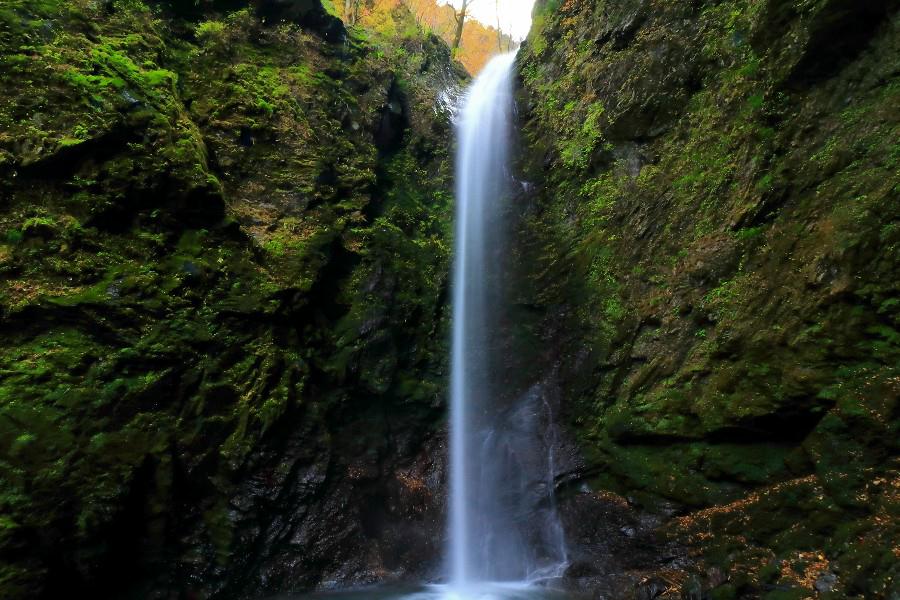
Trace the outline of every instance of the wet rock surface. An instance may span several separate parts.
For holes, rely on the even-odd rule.
[[[896,285],[896,161],[886,158],[898,131],[896,59],[898,18],[896,4],[748,2],[576,2],[538,2],[534,31],[519,56],[524,151],[516,178],[530,182],[519,199],[517,303],[522,309],[515,352],[531,370],[539,363],[560,382],[561,414],[583,457],[583,465],[560,480],[574,515],[609,514],[608,528],[585,516],[566,518],[576,547],[602,538],[623,560],[583,558],[573,573],[605,570],[611,581],[636,576],[640,591],[597,586],[600,596],[728,598],[785,597],[888,597],[896,585],[896,556],[887,540],[896,537],[898,406]],[[597,501],[578,489],[596,490],[629,500],[582,510]],[[642,553],[656,542],[672,552]],[[580,533],[593,522],[598,534]],[[853,20],[853,32],[836,35]]]
[[[0,8],[0,567],[3,598],[240,598],[386,581],[432,579],[440,572],[446,475],[444,429],[452,105],[464,76],[435,36],[362,38],[346,28],[318,1],[117,2],[8,0]],[[534,33],[520,55],[521,183],[509,220],[515,223],[501,345],[509,403],[540,383],[555,424],[553,483],[570,556],[565,586],[593,598],[895,598],[898,582],[900,336],[898,332],[898,20],[896,2],[701,2],[549,0],[539,3]],[[545,498],[545,481],[532,485],[533,498]]]
[[[438,561],[444,476],[441,433],[446,345],[445,293],[449,260],[450,116],[437,99],[464,80],[446,47],[429,35],[400,39],[379,31],[369,41],[346,29],[320,2],[13,2],[0,5],[0,187],[0,330],[4,340],[0,354],[0,596],[10,599],[83,595],[100,598],[227,598],[430,575]],[[412,15],[401,10],[393,16],[412,27]]]

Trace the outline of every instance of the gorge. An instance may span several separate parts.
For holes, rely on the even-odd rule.
[[[352,26],[334,2],[315,0],[1,0],[0,5],[0,556],[0,596],[11,598],[239,599],[311,597],[690,599],[900,598],[900,208],[900,13],[897,2],[828,0],[538,0],[531,33],[515,57],[498,58],[474,83],[442,40],[423,28],[403,0],[366,0]]]

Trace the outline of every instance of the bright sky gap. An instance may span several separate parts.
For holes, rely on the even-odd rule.
[[[530,29],[532,20],[531,16],[535,0],[470,0],[469,15],[486,26],[497,27],[498,15],[501,29],[504,33],[511,34],[514,39],[523,40],[527,35]],[[451,4],[457,8],[461,6],[463,0],[441,0],[441,4]]]

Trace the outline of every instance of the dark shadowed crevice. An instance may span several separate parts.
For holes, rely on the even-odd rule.
[[[843,67],[852,62],[868,47],[878,29],[897,8],[897,2],[874,0],[831,0],[815,16],[810,26],[809,40],[802,58],[793,69],[788,80],[788,85],[792,87],[802,87],[811,85],[828,78],[839,72]]]

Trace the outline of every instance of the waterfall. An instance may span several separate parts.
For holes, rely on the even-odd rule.
[[[500,401],[505,392],[494,379],[499,360],[495,349],[503,314],[502,265],[505,237],[503,233],[504,202],[510,197],[509,159],[512,136],[514,54],[493,58],[471,87],[460,115],[456,172],[456,216],[451,377],[449,549],[447,553],[451,588],[467,591],[487,582],[527,582],[559,573],[566,561],[565,546],[556,512],[553,492],[552,415],[538,385],[519,399]]]

